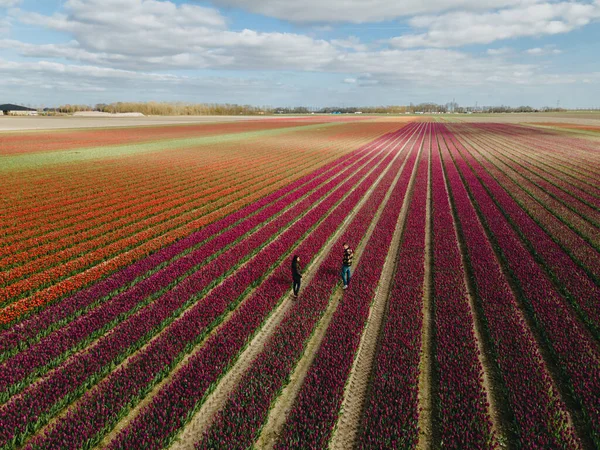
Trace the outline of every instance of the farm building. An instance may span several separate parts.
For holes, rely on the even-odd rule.
[[[4,104],[0,106],[0,115],[38,115],[37,110],[23,106],[11,104]]]

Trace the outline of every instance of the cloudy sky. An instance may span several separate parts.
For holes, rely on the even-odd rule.
[[[515,105],[549,106],[581,107],[600,106],[600,0],[211,0],[0,0],[0,101],[45,106],[69,103],[94,103],[120,101],[170,101],[236,103],[263,105],[367,105],[457,101],[461,105]]]

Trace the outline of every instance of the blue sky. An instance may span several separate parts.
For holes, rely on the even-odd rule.
[[[119,101],[171,101],[232,103],[280,106],[369,105],[456,101],[463,105],[522,105],[580,107],[600,107],[600,0],[304,0],[298,3],[287,0],[0,0],[0,101],[43,106],[76,103],[90,104]]]

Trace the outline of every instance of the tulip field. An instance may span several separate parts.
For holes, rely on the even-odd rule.
[[[501,122],[421,117],[331,117],[313,116],[147,127],[0,132],[0,449],[411,449],[600,449],[600,143],[591,125]],[[349,289],[343,291],[340,274],[344,242],[355,250]],[[299,297],[291,296],[291,256],[299,255],[303,276]]]

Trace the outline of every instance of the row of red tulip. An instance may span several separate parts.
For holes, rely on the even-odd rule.
[[[272,402],[290,378],[293,369],[304,352],[309,339],[327,307],[334,288],[339,282],[340,251],[343,243],[347,243],[353,248],[357,247],[367,231],[406,157],[406,152],[396,160],[342,235],[333,246],[334,251],[329,254],[314,274],[314,280],[310,285],[303,287],[299,300],[294,303],[265,345],[264,349],[246,372],[225,406],[215,419],[213,425],[196,448],[246,448],[253,443],[266,418]],[[405,146],[413,135],[406,135],[395,147],[399,149]]]
[[[571,310],[567,301],[560,295],[542,267],[537,264],[533,255],[520,239],[518,234],[509,224],[486,190],[482,187],[463,159],[456,155],[457,166],[482,214],[482,218],[502,256],[505,264],[517,283],[528,313],[539,329],[545,345],[556,359],[566,386],[571,390],[581,407],[582,412],[591,434],[597,445],[600,445],[600,410],[597,405],[600,394],[600,357],[597,344]],[[457,144],[458,149],[462,149],[461,145]],[[502,189],[496,186],[495,190]]]
[[[434,124],[435,134],[432,143],[431,168],[432,231],[433,257],[432,265],[433,283],[433,307],[435,311],[435,352],[436,370],[439,381],[439,433],[442,444],[450,448],[489,448],[492,440],[491,426],[486,395],[482,383],[482,367],[478,357],[478,349],[474,332],[474,323],[464,276],[464,270],[444,178],[438,143],[440,128],[440,124]]]
[[[377,290],[390,245],[396,228],[400,212],[410,185],[413,170],[418,157],[418,150],[424,142],[421,136],[415,143],[404,168],[376,224],[371,237],[361,256],[361,262],[352,278],[351,286],[344,296],[334,314],[312,364],[307,373],[294,404],[288,415],[284,428],[274,448],[279,449],[304,448],[325,448],[330,438],[339,415],[345,387],[369,313],[371,303]]]
[[[578,197],[573,195],[555,183],[548,174],[543,173],[541,169],[531,164],[523,157],[518,158],[511,154],[509,150],[500,145],[486,145],[487,150],[508,166],[518,172],[538,189],[550,196],[569,210],[569,214],[564,217],[568,220],[573,215],[580,216],[587,221],[597,227],[600,227],[600,211],[597,207],[588,205]]]
[[[422,342],[423,308],[423,297],[425,278],[425,249],[427,196],[429,181],[429,148],[424,148],[417,170],[413,193],[404,226],[400,248],[397,257],[397,266],[390,292],[388,312],[381,334],[380,345],[374,364],[369,396],[366,401],[357,448],[364,449],[403,448],[415,448],[418,442],[418,391],[420,355]]]
[[[274,264],[292,249],[299,238],[312,229],[323,217],[370,168],[366,167],[345,182],[327,198],[284,232],[281,237],[262,249],[251,263],[244,266],[233,275],[227,278],[178,320],[140,352],[136,353],[126,365],[111,373],[97,389],[91,391],[43,437],[33,443],[35,447],[49,448],[69,441],[69,446],[74,448],[90,439],[98,439],[100,431],[110,427],[123,416],[125,407],[153,386],[181,361],[184,355],[205,338],[210,330],[219,323],[227,312],[236,307],[247,293],[260,282],[274,268]],[[281,283],[277,272],[268,277],[236,311],[232,319],[227,321],[222,329],[205,343],[200,350],[176,375],[174,382],[182,375],[184,384],[188,384],[184,375],[196,357],[211,349],[217,358],[223,358],[223,348],[209,344],[216,339],[230,339],[233,335],[225,331],[241,312],[247,310],[254,300],[268,300],[269,307],[261,313],[267,315],[279,297],[270,296],[267,287],[274,283],[281,289],[288,290]],[[200,361],[210,363],[213,371],[215,359]],[[249,317],[245,317],[245,323],[248,327],[251,322]],[[139,431],[139,427],[133,426],[127,430]]]
[[[289,162],[283,161],[281,166],[276,168],[277,175],[259,175],[258,167],[253,170],[254,176],[248,180],[244,180],[234,188],[230,185],[224,187],[215,181],[215,185],[189,197],[189,204],[180,199],[158,202],[152,206],[148,205],[146,210],[132,217],[132,223],[127,223],[130,219],[121,219],[127,224],[113,229],[114,224],[109,224],[102,235],[94,235],[88,239],[85,233],[81,233],[82,240],[62,250],[45,255],[37,255],[35,249],[27,253],[33,257],[24,264],[0,273],[0,283],[3,287],[3,291],[0,295],[0,303],[13,301],[21,296],[50,283],[58,281],[74,273],[79,272],[104,260],[112,257],[147,240],[170,231],[215,209],[214,203],[226,196],[240,192],[250,192],[256,187],[266,183],[281,181],[293,173],[293,169],[282,170]],[[233,173],[231,181],[237,176]]]
[[[572,427],[568,422],[564,405],[546,369],[534,337],[521,315],[517,301],[495,257],[493,249],[479,220],[446,145],[454,152],[455,144],[451,134],[446,130],[441,130],[440,135],[446,140],[442,147],[442,155],[448,183],[464,242],[478,304],[483,314],[486,329],[489,334],[493,349],[493,359],[502,378],[502,389],[511,412],[511,428],[515,436],[510,440],[522,448],[536,449],[549,448],[579,449],[579,443],[575,440]],[[481,177],[483,171],[478,167],[473,167]]]
[[[596,167],[598,160],[597,146],[587,140],[574,137],[565,137],[557,133],[537,130],[535,134],[531,134],[531,129],[526,129],[525,133],[516,133],[514,127],[497,124],[493,126],[490,124],[485,126],[485,130],[513,141],[528,149],[530,153],[538,154],[562,169],[593,185],[598,175]],[[595,190],[597,194],[599,190],[596,185]]]

